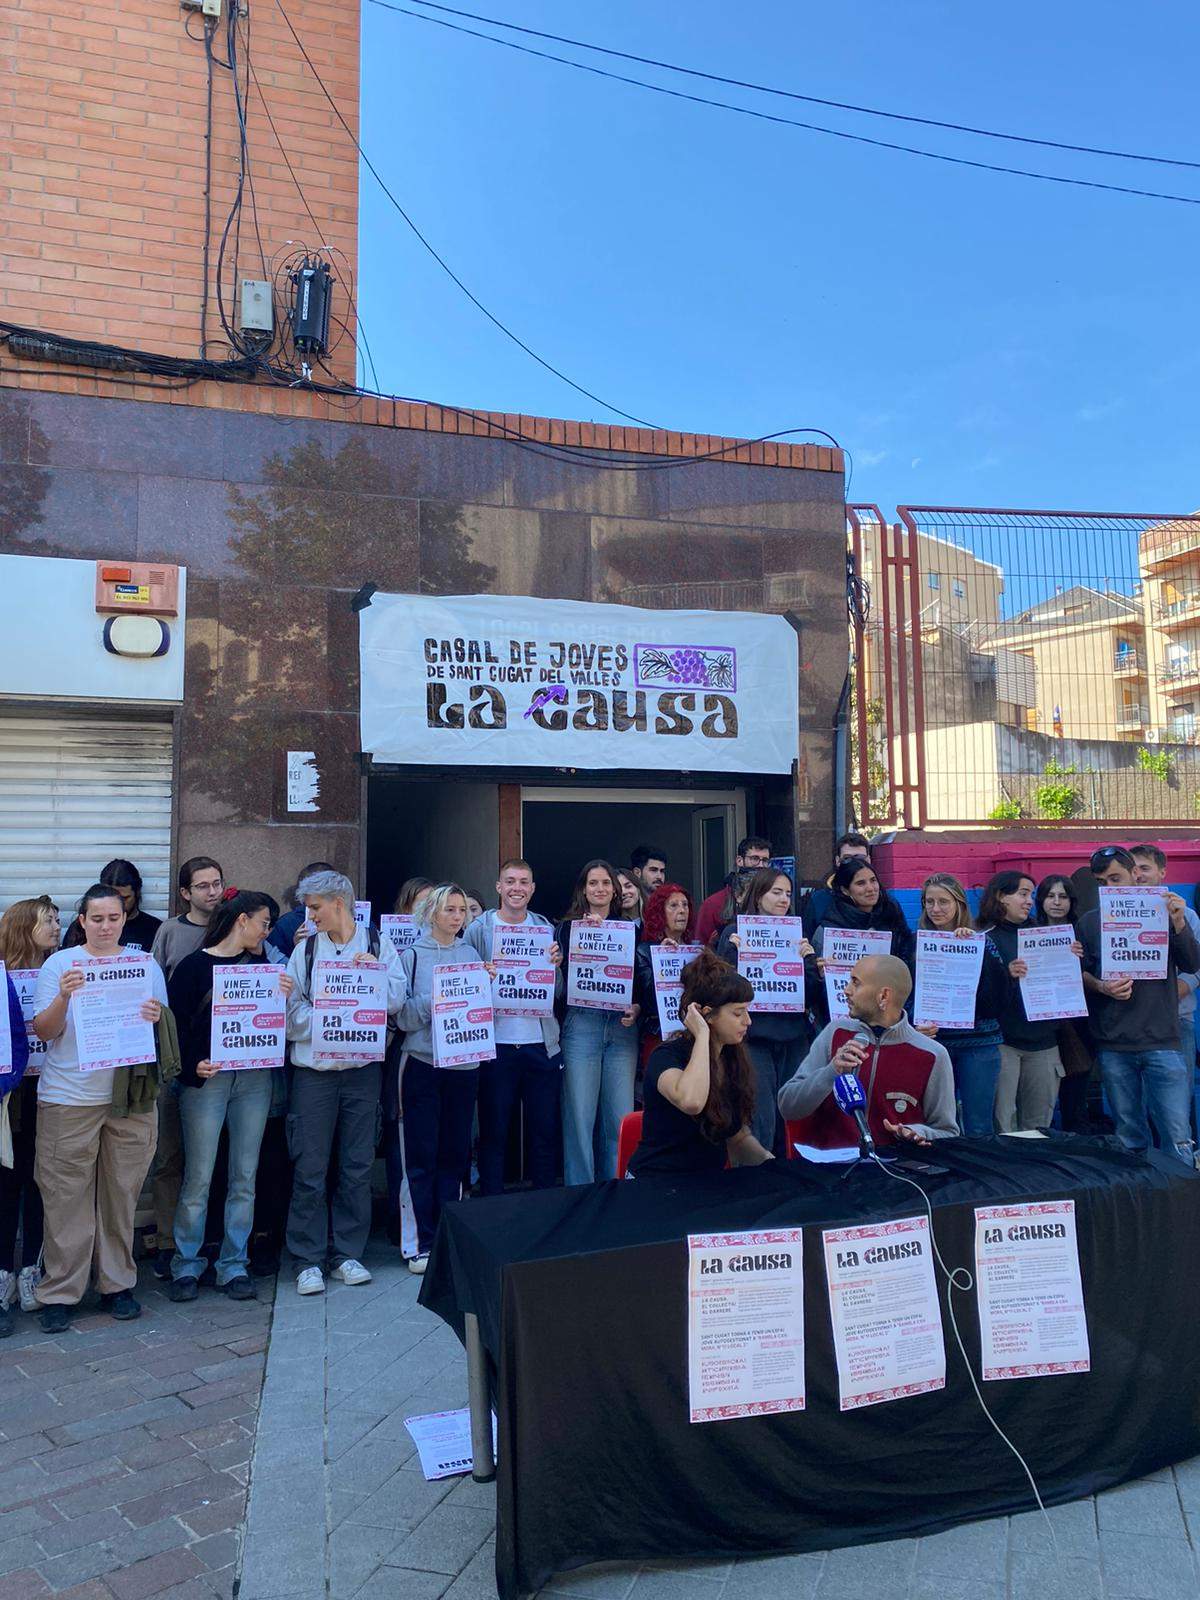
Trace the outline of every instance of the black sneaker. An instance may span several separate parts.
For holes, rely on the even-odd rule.
[[[112,1315],[115,1320],[124,1321],[135,1320],[142,1315],[142,1307],[129,1290],[114,1293],[101,1295],[101,1309]]]
[[[219,1288],[230,1300],[241,1301],[256,1300],[257,1296],[255,1287],[248,1274],[243,1273],[235,1276]]]
[[[39,1318],[40,1327],[45,1334],[57,1335],[69,1330],[71,1318],[71,1308],[61,1304],[53,1304],[42,1307]]]
[[[265,1249],[260,1253],[253,1254],[249,1263],[249,1272],[251,1276],[259,1278],[270,1277],[278,1275],[280,1268],[280,1256],[278,1252],[273,1253]]]
[[[172,1276],[171,1264],[175,1253],[173,1245],[170,1249],[163,1248],[156,1251],[153,1263],[153,1273],[160,1281],[169,1282]]]
[[[11,1336],[14,1330],[10,1313],[7,1308],[0,1307],[0,1339]]]
[[[195,1301],[198,1297],[199,1285],[198,1279],[191,1275],[172,1280],[168,1293],[168,1298],[175,1303],[183,1303]]]

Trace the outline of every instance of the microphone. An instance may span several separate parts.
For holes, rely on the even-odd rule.
[[[834,1078],[834,1098],[840,1110],[854,1119],[859,1133],[860,1155],[870,1158],[875,1152],[875,1144],[865,1114],[867,1101],[861,1084],[855,1073],[841,1073]]]

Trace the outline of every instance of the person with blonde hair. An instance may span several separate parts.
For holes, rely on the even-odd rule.
[[[24,1013],[11,973],[36,971],[59,945],[60,929],[58,907],[45,895],[13,903],[0,918],[0,958],[6,970],[11,1050],[8,1071],[0,1069],[0,1338],[13,1332],[8,1310],[17,1302],[24,1313],[36,1310],[35,1288],[39,1279],[43,1234],[42,1198],[33,1177],[36,1136],[36,1062],[45,1049],[39,1040],[36,1053],[31,1051]],[[4,1128],[7,1123],[10,1161],[6,1165]],[[15,1261],[18,1227],[21,1235],[20,1265]]]

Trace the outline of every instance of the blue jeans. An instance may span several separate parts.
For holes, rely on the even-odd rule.
[[[938,1041],[944,1044],[952,1064],[956,1093],[961,1113],[961,1132],[968,1137],[985,1137],[994,1133],[994,1105],[1001,1064],[1000,1049],[1001,1036],[997,1028],[994,1038],[958,1042],[943,1034],[938,1034]]]
[[[228,1180],[224,1219],[224,1236],[216,1268],[218,1286],[247,1273],[248,1245],[253,1223],[256,1175],[261,1142],[271,1102],[275,1073],[267,1069],[223,1070],[198,1087],[182,1087],[178,1093],[185,1162],[183,1182],[174,1221],[175,1254],[172,1261],[172,1278],[200,1277],[207,1264],[202,1255],[210,1186],[222,1127],[228,1123]]]
[[[1151,1145],[1151,1122],[1165,1154],[1173,1154],[1190,1166],[1195,1161],[1190,1122],[1192,1074],[1181,1052],[1169,1050],[1130,1052],[1099,1048],[1097,1055],[1104,1090],[1116,1125],[1116,1136],[1126,1149],[1142,1151]]]
[[[562,1028],[561,1047],[564,1067],[562,1108],[565,1184],[576,1185],[612,1179],[616,1177],[618,1137],[622,1118],[633,1110],[638,1044],[637,1026],[622,1027],[621,1013],[569,1007]]]

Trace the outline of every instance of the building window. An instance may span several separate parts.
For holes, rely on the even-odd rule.
[[[935,591],[940,588],[940,574],[931,571],[928,575],[928,588]]]
[[[954,580],[952,588],[953,596],[957,599],[965,599],[965,584],[960,580]]]

